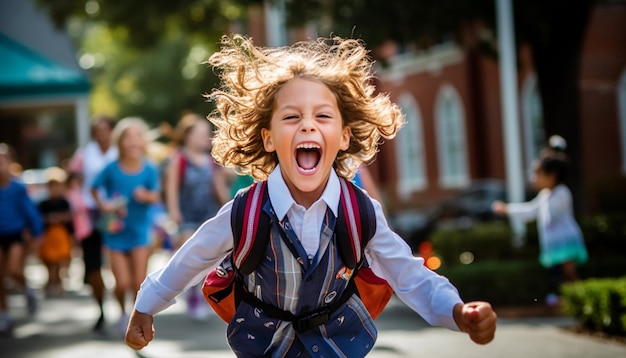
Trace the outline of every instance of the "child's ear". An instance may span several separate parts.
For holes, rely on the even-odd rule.
[[[264,148],[266,152],[273,152],[275,151],[275,147],[271,139],[271,131],[266,128],[262,128],[261,131],[261,135],[263,142]]]
[[[342,135],[340,143],[340,149],[344,151],[345,151],[349,148],[351,135],[351,128],[348,126],[344,126],[342,130]]]

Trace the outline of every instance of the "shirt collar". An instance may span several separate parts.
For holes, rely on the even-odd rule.
[[[290,210],[293,205],[298,205],[292,197],[280,171],[280,167],[278,164],[269,176],[267,181],[268,185],[268,193],[274,210],[279,220],[283,220],[288,211]],[[339,179],[333,168],[330,173],[328,183],[320,198],[312,205],[316,205],[321,200],[329,207],[335,216],[337,216],[340,194],[340,184]]]

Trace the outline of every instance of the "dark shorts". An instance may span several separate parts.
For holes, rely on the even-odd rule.
[[[85,271],[85,283],[87,283],[88,276],[93,272],[101,269],[102,265],[102,237],[100,233],[97,229],[94,229],[88,237],[81,241],[81,246],[83,254],[83,258]]]
[[[15,244],[23,244],[24,242],[23,236],[21,232],[17,232],[19,233],[11,234],[1,234],[0,237],[0,250],[5,251],[3,252],[8,252],[11,247]]]

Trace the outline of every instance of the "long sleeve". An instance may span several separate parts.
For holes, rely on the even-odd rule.
[[[423,259],[414,257],[407,243],[391,230],[386,221],[381,205],[373,199],[376,214],[377,226],[375,235],[374,235],[365,250],[366,256],[373,271],[379,276],[387,280],[398,297],[421,316],[430,324],[443,326],[453,330],[459,329],[453,318],[453,308],[456,304],[463,303],[456,288],[450,283],[448,279],[432,271],[425,267]]]
[[[511,219],[516,220],[520,220],[524,222],[528,222],[534,220],[536,220],[539,214],[539,208],[542,202],[545,198],[548,193],[542,190],[537,196],[530,201],[522,203],[511,203],[507,204],[507,209],[508,215]]]
[[[136,302],[135,308],[140,312],[153,315],[165,309],[175,303],[175,297],[204,278],[208,272],[219,264],[232,249],[233,243],[230,221],[232,201],[224,205],[215,217],[205,222],[179,250],[175,253],[167,264],[161,269],[149,275],[142,284]]]
[[[24,189],[20,205],[23,211],[27,218],[28,226],[32,234],[36,237],[42,234],[44,227],[42,219],[40,213],[38,209],[29,197]]]

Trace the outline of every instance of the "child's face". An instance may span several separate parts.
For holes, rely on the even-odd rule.
[[[93,128],[93,136],[95,141],[101,145],[105,147],[111,144],[111,140],[112,130],[107,123],[101,121],[95,124]]]
[[[344,126],[336,98],[331,90],[322,83],[310,79],[300,78],[294,78],[285,84],[277,93],[275,97],[274,106],[269,129],[263,129],[262,134],[265,150],[269,152],[275,151],[278,157],[282,175],[296,201],[298,193],[316,200],[320,196],[324,189],[334,162],[339,151],[348,149],[350,138],[350,128]]]
[[[145,150],[146,143],[144,137],[143,132],[139,128],[133,127],[128,127],[121,136],[119,146],[120,154],[127,158],[132,158],[137,159],[143,157]]]
[[[0,172],[8,172],[11,162],[11,160],[8,154],[0,154]]]
[[[535,171],[535,187],[539,190],[547,188],[553,188],[556,184],[556,178],[554,174],[548,174],[539,168],[538,167]]]
[[[64,195],[65,191],[64,189],[65,189],[63,184],[57,181],[52,181],[48,183],[48,192],[50,197],[54,198],[61,197]]]
[[[185,145],[189,148],[203,150],[209,150],[211,146],[210,127],[207,121],[198,121],[189,131]]]

